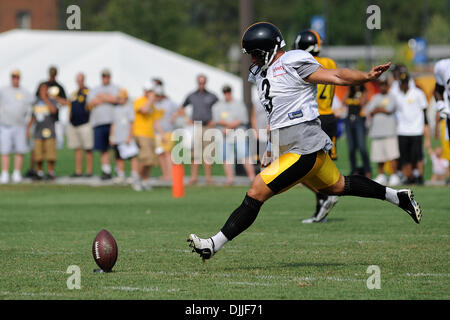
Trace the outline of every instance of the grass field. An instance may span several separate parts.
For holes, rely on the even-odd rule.
[[[0,299],[277,299],[450,299],[450,275],[449,215],[448,188],[414,187],[415,195],[424,210],[422,223],[417,226],[406,213],[386,202],[356,198],[341,198],[325,224],[303,225],[300,219],[309,217],[313,210],[314,200],[313,193],[299,186],[270,200],[263,206],[256,222],[245,232],[227,245],[215,256],[205,263],[188,248],[186,239],[190,233],[208,236],[218,231],[234,208],[242,201],[246,188],[238,187],[189,187],[184,199],[172,199],[170,188],[161,188],[139,193],[120,187],[91,187],[33,184],[0,187]],[[97,268],[91,253],[92,242],[97,232],[105,227],[118,240],[119,256],[113,273],[95,275],[92,270]],[[65,272],[71,264],[81,268],[81,290],[68,290],[66,283],[69,275]],[[379,266],[381,273],[381,289],[369,290],[365,284],[369,276],[366,271],[371,264]]]
[[[55,169],[57,176],[69,176],[74,173],[74,155],[73,151],[65,147],[58,151],[58,158]],[[350,174],[351,169],[350,167],[347,142],[344,134],[337,140],[338,156],[336,163],[342,174]],[[431,160],[428,154],[424,151],[424,177],[427,181],[431,176]],[[94,152],[93,174],[97,175],[101,175],[100,161],[98,152]],[[224,175],[223,166],[218,164],[214,164],[212,170],[212,175]],[[30,158],[29,158],[30,154],[26,154],[24,161],[23,173],[25,173],[29,167]],[[152,176],[157,177],[161,175],[160,167],[153,167],[151,174]],[[377,167],[375,163],[371,163],[372,173],[374,178],[377,174]],[[433,147],[440,145],[440,141],[433,138],[431,140]],[[357,152],[358,165],[363,166],[359,152]],[[367,147],[370,151],[371,140],[367,138]],[[188,165],[186,165],[186,175],[190,175],[190,169]],[[126,163],[126,170],[129,174],[129,160]],[[10,162],[10,170],[12,173],[13,167],[13,161]],[[114,163],[114,159],[111,152],[111,163]],[[203,171],[201,168],[198,173],[203,176]],[[44,169],[46,169],[46,165],[44,163]]]

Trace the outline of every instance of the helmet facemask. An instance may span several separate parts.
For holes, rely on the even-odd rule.
[[[249,52],[245,51],[245,49],[243,50],[245,54],[246,53],[250,54],[256,61],[250,65],[249,70],[253,75],[266,71],[270,64],[273,60],[278,50],[278,43],[274,48],[269,51],[265,51],[260,49],[255,49]],[[254,68],[257,67],[256,69]]]

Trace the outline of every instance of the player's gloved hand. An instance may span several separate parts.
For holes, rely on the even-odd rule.
[[[449,118],[450,114],[450,109],[448,105],[442,100],[436,102],[436,108],[439,113],[441,118]]]
[[[264,168],[270,165],[273,160],[272,157],[272,152],[270,151],[266,151],[263,155],[261,161],[261,168]]]

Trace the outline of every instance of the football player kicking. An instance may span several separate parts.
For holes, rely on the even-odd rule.
[[[434,74],[436,82],[434,93],[434,96],[436,100],[436,132],[435,134],[437,139],[438,137],[439,127],[441,131],[441,144],[443,151],[443,157],[450,161],[450,90],[450,58],[446,58],[438,61],[434,68]],[[450,179],[446,181],[449,183]]]
[[[308,52],[301,50],[294,50],[286,52],[281,49],[285,44],[281,34],[277,27],[267,22],[261,22],[252,25],[246,30],[242,38],[242,48],[244,53],[250,54],[253,63],[250,67],[249,81],[256,84],[259,97],[267,112],[272,138],[272,150],[278,147],[280,156],[257,175],[240,206],[234,210],[219,232],[212,237],[204,239],[192,234],[188,237],[189,246],[205,260],[210,258],[226,244],[249,227],[255,220],[263,203],[274,195],[281,193],[299,183],[307,184],[311,189],[329,195],[354,196],[386,200],[406,211],[417,224],[421,221],[421,208],[414,199],[410,189],[395,190],[379,184],[364,176],[342,176],[327,152],[333,147],[333,143],[326,133],[321,129],[316,96],[317,84],[348,85],[358,84],[377,79],[384,72],[389,69],[390,63],[374,67],[368,73],[344,68],[325,69]],[[279,143],[275,143],[274,135],[278,137]]]
[[[337,161],[337,120],[333,112],[332,108],[335,86],[331,84],[318,84],[317,86],[317,97],[319,117],[322,129],[330,138],[333,143],[333,147],[329,152],[330,158]],[[321,46],[321,39],[318,33],[313,30],[303,30],[298,33],[293,44],[292,48],[307,51],[326,69],[336,69],[337,65],[335,61],[327,57],[319,57]],[[327,216],[338,200],[338,196],[325,194],[320,192],[315,192],[316,200],[316,210],[313,216],[307,219],[302,220],[303,223],[310,223],[327,222]]]

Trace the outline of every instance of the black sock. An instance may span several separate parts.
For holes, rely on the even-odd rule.
[[[386,200],[386,187],[364,176],[356,175],[349,176],[344,176],[345,184],[344,191],[339,196],[346,196],[346,195],[363,197],[368,198],[373,198],[382,200]]]
[[[327,199],[328,197],[329,196],[325,194],[320,192],[316,192],[318,193],[315,193],[316,197],[316,210],[315,215],[317,215],[321,207],[321,202],[319,201],[323,200],[323,201]]]
[[[263,203],[263,202],[257,200],[250,197],[246,193],[246,195],[241,205],[236,209],[232,213],[221,230],[228,240],[231,240],[238,235],[248,228],[255,220]]]

